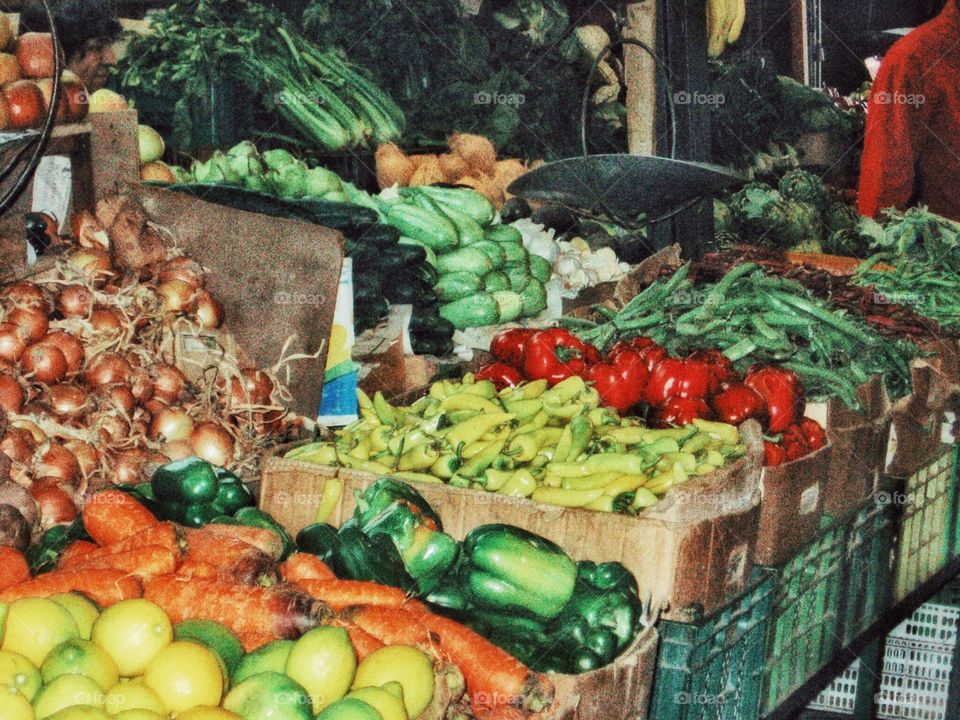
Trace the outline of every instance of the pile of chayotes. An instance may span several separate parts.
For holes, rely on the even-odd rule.
[[[554,700],[551,681],[461,624],[435,614],[402,590],[370,582],[341,580],[315,554],[290,553],[281,534],[262,526],[216,522],[195,529],[160,520],[130,492],[112,487],[91,497],[73,531],[78,539],[65,544],[52,570],[32,577],[28,559],[10,547],[0,549],[0,716],[5,720],[158,720],[171,714],[191,720],[313,720],[403,720],[407,718],[521,718],[548,708]],[[161,496],[171,479],[160,474],[150,485]]]

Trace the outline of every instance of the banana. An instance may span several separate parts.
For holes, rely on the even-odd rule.
[[[737,7],[737,11],[730,29],[727,36],[726,40],[728,44],[734,44],[739,40],[744,26],[746,14],[746,0],[735,0]]]
[[[726,0],[707,0],[708,55],[712,58],[716,58],[720,56],[725,48],[726,37],[724,35],[724,30],[726,18]]]

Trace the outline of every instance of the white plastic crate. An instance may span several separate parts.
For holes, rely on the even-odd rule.
[[[909,618],[892,631],[887,639],[884,651],[882,678],[876,699],[877,717],[883,720],[946,720],[946,707],[952,658],[957,639],[957,623],[960,616],[960,607],[927,603],[922,606]],[[852,715],[854,711],[860,666],[857,659],[839,676],[809,705],[807,709]]]

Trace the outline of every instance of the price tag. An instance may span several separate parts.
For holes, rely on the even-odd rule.
[[[32,208],[33,212],[44,212],[55,218],[58,225],[58,232],[62,233],[67,230],[72,192],[72,167],[70,158],[65,156],[47,156],[42,158],[37,168],[33,181]]]

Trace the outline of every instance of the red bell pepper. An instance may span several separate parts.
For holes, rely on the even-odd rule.
[[[711,402],[716,419],[727,424],[738,425],[748,419],[761,417],[765,412],[765,404],[762,397],[751,388],[741,384],[732,384],[714,396]]]
[[[765,458],[764,465],[769,467],[781,465],[787,462],[785,449],[780,445],[766,440],[764,442],[764,450]]]
[[[586,379],[593,381],[603,403],[614,408],[622,415],[642,399],[649,377],[645,362],[638,352],[628,349],[622,349],[610,355],[607,362],[594,364],[587,369]]]
[[[627,340],[620,340],[609,350],[609,355],[612,356],[623,350],[630,350],[639,351],[644,350],[649,347],[658,345],[650,338],[641,336]]]
[[[805,407],[804,388],[798,376],[789,370],[775,366],[755,366],[748,371],[744,379],[744,384],[754,390],[763,398],[769,420],[767,429],[770,434],[782,433],[791,425],[798,423],[802,417]]]
[[[655,368],[664,360],[669,358],[669,353],[662,347],[653,343],[639,350],[639,354],[643,357],[647,367],[648,372],[652,373]]]
[[[824,447],[827,443],[827,438],[825,430],[817,421],[810,418],[804,417],[799,424],[800,430],[806,441],[812,453]]]
[[[709,394],[716,394],[727,384],[733,383],[738,379],[738,375],[731,360],[720,351],[716,349],[702,349],[694,352],[687,359],[705,363],[710,369],[710,381]]]
[[[653,370],[644,395],[644,399],[649,405],[658,406],[672,396],[677,395],[681,397],[703,399],[707,397],[709,388],[710,376],[709,366],[699,361],[668,358],[659,363]]]
[[[518,368],[522,368],[524,361],[524,353],[527,342],[537,331],[533,329],[523,328],[515,328],[498,332],[491,341],[490,351],[496,359]]]
[[[503,362],[496,362],[485,365],[475,373],[475,378],[479,381],[488,380],[492,381],[499,391],[507,387],[514,387],[523,382],[523,377],[519,370],[514,367]]]
[[[690,397],[673,396],[655,408],[651,420],[653,426],[659,428],[665,428],[673,426],[683,426],[688,425],[696,419],[709,417],[710,409],[702,399]]]
[[[529,380],[547,379],[551,386],[575,375],[583,375],[588,365],[588,358],[599,357],[599,352],[581,341],[566,330],[555,328],[537,332],[525,343],[523,371]]]
[[[781,440],[781,445],[784,450],[787,462],[792,462],[804,457],[810,453],[811,449],[800,429],[799,425],[791,425],[783,432]]]

